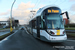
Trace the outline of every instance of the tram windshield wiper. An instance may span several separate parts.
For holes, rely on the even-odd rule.
[[[57,27],[56,29],[61,29]]]

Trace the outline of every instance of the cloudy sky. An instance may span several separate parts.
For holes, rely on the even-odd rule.
[[[30,18],[30,16],[33,14],[29,11],[33,10],[37,11],[38,9],[44,6],[51,5],[56,5],[61,8],[62,12],[68,11],[70,19],[75,20],[75,0],[16,0],[16,1],[13,7],[12,16],[13,17],[16,19],[18,19],[20,22],[20,24],[26,24]],[[10,16],[10,14],[11,6],[14,0],[0,0],[0,21],[6,21]]]

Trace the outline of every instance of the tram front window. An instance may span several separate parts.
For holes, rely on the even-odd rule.
[[[61,17],[63,17],[58,14],[49,14],[51,15],[46,15],[47,19],[46,22],[47,20],[47,28],[50,29],[63,29],[64,27]]]

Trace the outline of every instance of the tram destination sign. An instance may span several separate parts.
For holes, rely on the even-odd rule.
[[[61,9],[57,7],[52,7],[48,8],[44,10],[45,14],[52,14],[50,13],[57,14],[61,14]]]
[[[51,9],[53,10],[48,9],[48,13],[59,13],[59,10],[57,10]]]

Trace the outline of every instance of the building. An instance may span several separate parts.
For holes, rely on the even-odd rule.
[[[67,18],[63,18],[64,23],[65,25],[69,24],[69,20]]]
[[[9,22],[7,21],[0,21],[0,26],[9,26]]]

